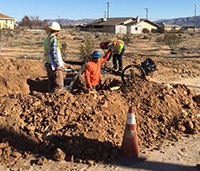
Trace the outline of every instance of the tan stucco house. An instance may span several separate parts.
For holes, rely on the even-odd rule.
[[[139,17],[135,17],[137,18],[131,20],[133,21],[126,24],[127,28],[127,33],[130,34],[140,34],[142,33],[144,29],[148,30],[148,32],[153,32],[154,30],[156,31],[159,27],[160,26],[154,23],[149,20],[145,19],[140,19]]]
[[[14,25],[15,19],[12,17],[10,17],[0,13],[0,29],[14,29]]]
[[[126,28],[125,23],[131,22],[132,20],[133,19],[130,17],[125,18],[101,18],[88,23],[88,24],[84,26],[86,27],[82,29],[88,31],[96,31],[107,32],[115,34],[126,34],[127,30],[127,26]]]
[[[149,30],[150,33],[152,30],[153,29],[157,30],[159,26],[156,24],[150,21],[145,19],[141,19],[138,17],[135,18],[131,17],[127,17],[125,18],[121,17],[119,18],[101,18],[88,23],[80,28],[81,30],[90,31],[97,31],[108,32],[114,34],[129,34],[127,33],[136,34],[141,34],[144,28]]]

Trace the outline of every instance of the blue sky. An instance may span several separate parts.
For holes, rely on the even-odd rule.
[[[88,18],[93,19],[100,18],[104,17],[104,13],[107,8],[107,2],[110,2],[110,17],[133,17],[140,16],[140,18],[146,18],[146,13],[144,8],[149,8],[149,19],[153,21],[160,19],[170,19],[174,18],[194,16],[194,8],[193,4],[199,5],[197,8],[197,15],[200,15],[200,0],[167,0],[163,1],[159,0],[124,0],[66,0],[55,0],[57,1],[49,0],[50,1],[44,0],[0,0],[0,13],[13,17],[19,22],[25,15],[32,16],[39,16],[40,19],[55,19],[59,18],[74,19],[81,19]]]

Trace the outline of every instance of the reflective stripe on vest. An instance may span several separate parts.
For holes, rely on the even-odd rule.
[[[114,47],[114,54],[120,54],[125,44],[122,40],[118,39],[115,39],[115,40],[109,43],[108,46],[111,46],[113,43]]]

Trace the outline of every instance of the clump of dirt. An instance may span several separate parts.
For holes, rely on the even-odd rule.
[[[59,147],[57,150],[56,148],[54,155],[53,154],[54,159],[59,161],[64,160],[66,155],[65,154]]]
[[[71,161],[106,161],[115,160],[117,152],[121,145],[125,127],[128,108],[131,104],[136,108],[135,115],[136,113],[137,128],[139,140],[140,150],[147,147],[150,148],[159,147],[165,139],[179,140],[183,134],[195,134],[200,132],[200,119],[198,116],[200,109],[196,101],[194,101],[195,93],[183,85],[168,85],[160,84],[143,80],[114,91],[107,90],[103,90],[86,94],[82,93],[74,95],[67,92],[56,94],[41,93],[34,91],[30,94],[25,95],[21,94],[10,96],[5,96],[0,99],[0,125],[1,129],[0,136],[0,144],[2,148],[0,150],[0,161],[5,163],[10,161],[17,162],[16,158],[25,157],[30,153],[37,154],[42,154],[47,160],[53,157],[57,160],[61,160],[65,159]]]
[[[194,96],[193,99],[193,100],[199,104],[200,106],[200,95],[196,95],[198,96]]]

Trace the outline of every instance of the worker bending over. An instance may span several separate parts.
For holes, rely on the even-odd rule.
[[[110,59],[113,54],[113,69],[116,70],[117,70],[118,69],[118,71],[118,72],[122,72],[123,66],[122,57],[124,53],[126,46],[126,45],[123,41],[119,39],[116,39],[112,41],[110,40],[106,42],[106,41],[100,43],[100,48],[104,50],[105,49],[109,49],[113,52],[110,55],[110,56],[108,60],[110,60]],[[119,69],[118,68],[117,65],[117,59],[119,64]]]
[[[91,91],[92,89],[99,90],[101,87],[101,66],[105,63],[108,58],[110,54],[110,50],[108,50],[104,56],[105,57],[101,58],[101,55],[99,51],[94,51],[91,56],[92,58],[87,64],[85,70],[85,77],[87,86]]]

